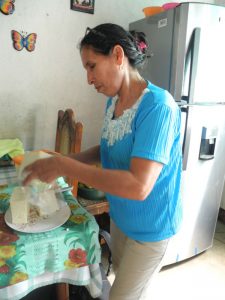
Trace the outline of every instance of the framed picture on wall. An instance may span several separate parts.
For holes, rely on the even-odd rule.
[[[71,9],[73,10],[87,13],[94,14],[94,6],[95,0],[71,0]]]

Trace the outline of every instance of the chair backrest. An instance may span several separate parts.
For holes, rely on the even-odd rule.
[[[72,109],[66,109],[65,111],[61,110],[58,111],[58,115],[56,135],[55,146],[55,151],[64,155],[70,154],[73,153],[79,153],[81,149],[82,134],[83,130],[83,126],[81,122],[76,122],[74,113]],[[77,196],[78,182],[76,178],[66,178],[66,182],[71,186],[74,187],[72,191],[74,196]]]

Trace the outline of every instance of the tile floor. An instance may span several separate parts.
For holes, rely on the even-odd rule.
[[[217,224],[213,247],[199,255],[184,262],[170,266],[164,267],[156,277],[152,285],[151,293],[148,298],[152,300],[197,300],[225,299],[225,224],[219,221],[218,220]],[[110,282],[112,283],[114,279],[114,274],[111,273],[109,277]]]

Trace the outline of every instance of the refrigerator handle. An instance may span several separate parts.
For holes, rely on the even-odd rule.
[[[184,135],[182,148],[183,160],[183,164],[182,168],[184,172],[187,168],[188,158],[190,145],[191,135],[191,128],[187,125],[190,124],[191,113],[189,107],[187,107],[185,108],[186,114],[186,118],[185,122]]]
[[[188,87],[188,96],[184,96],[181,98],[185,100],[189,103],[187,104],[191,104],[193,103],[195,84],[197,69],[199,53],[200,39],[201,29],[197,27],[196,27],[193,32],[191,40],[187,51],[186,58],[186,67],[187,69],[187,64],[190,57],[190,69]],[[188,106],[187,111],[186,122],[184,139],[183,144],[183,168],[184,172],[187,168],[187,167],[189,152],[191,136],[191,127],[188,125],[191,124],[192,115],[191,117],[191,111]]]
[[[197,71],[198,62],[199,52],[200,39],[201,29],[197,27],[193,30],[192,40],[191,55],[190,70],[189,84],[188,95],[188,103],[193,103],[194,91],[195,87],[195,83]]]

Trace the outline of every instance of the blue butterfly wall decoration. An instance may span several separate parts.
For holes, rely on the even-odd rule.
[[[32,33],[27,35],[23,35],[20,33],[12,29],[11,34],[13,42],[13,46],[17,51],[21,51],[23,48],[27,48],[25,49],[30,52],[34,51],[35,47],[35,46],[37,35],[36,33]]]

